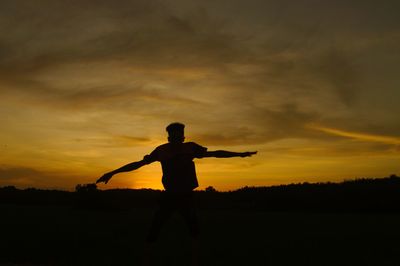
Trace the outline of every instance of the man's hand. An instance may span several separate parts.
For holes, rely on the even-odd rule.
[[[114,174],[110,172],[105,174],[96,181],[96,185],[98,183],[104,182],[106,185],[108,182],[112,177],[113,175]]]
[[[245,152],[241,153],[240,157],[249,157],[255,154],[257,154],[257,151],[253,151],[255,152]]]

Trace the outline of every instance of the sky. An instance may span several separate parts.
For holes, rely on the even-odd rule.
[[[201,1],[179,0],[170,1],[46,0],[1,0],[0,9],[0,186],[12,185],[21,188],[31,187],[73,190],[77,184],[92,183],[104,173],[131,162],[140,160],[157,146],[167,142],[165,128],[169,123],[178,121],[186,124],[186,140],[196,142],[210,150],[259,151],[252,158],[196,159],[200,189],[210,186],[223,191],[249,186],[265,186],[290,183],[338,181],[364,177],[381,177],[400,173],[400,103],[400,80],[398,76],[400,60],[400,20],[398,13],[400,1],[315,1],[310,0],[232,1]],[[115,175],[110,183],[99,188],[161,188],[161,166],[156,162],[132,172]]]

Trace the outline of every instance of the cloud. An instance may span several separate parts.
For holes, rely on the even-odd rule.
[[[4,55],[1,66],[23,71],[37,71],[54,67],[58,65],[76,62],[95,62],[101,60],[106,61],[111,59],[126,60],[132,64],[143,65],[161,64],[165,66],[171,64],[181,64],[187,62],[194,64],[203,64],[211,59],[216,62],[223,57],[232,57],[232,37],[219,31],[220,27],[202,12],[194,12],[180,17],[176,16],[170,8],[159,1],[151,1],[144,3],[140,1],[122,1],[112,4],[105,2],[98,3],[90,1],[73,5],[68,1],[42,1],[41,5],[33,6],[27,3],[11,4],[2,3],[4,12],[10,12],[13,16],[4,16],[4,23],[15,24],[16,30],[10,32],[3,28],[4,37],[2,45]]]
[[[11,32],[4,28],[0,32],[5,36],[0,48],[4,56],[0,59],[0,93],[26,102],[55,109],[112,109],[118,106],[131,104],[138,107],[136,102],[158,102],[168,105],[194,105],[201,104],[198,100],[177,94],[176,89],[165,91],[177,83],[173,80],[182,79],[186,82],[195,79],[211,66],[235,60],[240,60],[240,51],[236,46],[232,35],[223,33],[218,25],[204,13],[195,12],[178,17],[157,0],[147,4],[133,1],[121,1],[116,4],[111,5],[105,1],[100,3],[90,1],[73,6],[68,2],[41,1],[41,5],[33,6],[25,2],[18,4],[2,1],[3,12],[15,12],[13,16],[6,15],[2,18],[6,24],[16,24],[16,30]],[[53,17],[55,10],[64,10]],[[118,71],[125,74],[124,78],[118,75]],[[73,73],[71,69],[82,72]]]
[[[222,126],[224,128],[221,132],[221,126],[215,125],[217,122],[209,121],[209,126],[203,129],[197,129],[197,133],[190,138],[215,146],[228,146],[252,144],[262,144],[283,139],[298,138],[308,138],[319,137],[305,126],[312,121],[318,121],[319,117],[318,114],[299,110],[298,106],[294,104],[286,104],[275,110],[267,108],[252,108],[244,112],[241,109],[232,111],[232,114],[225,114],[228,122]]]
[[[331,84],[338,97],[339,97],[345,105],[351,106],[357,99],[358,94],[360,89],[360,85],[358,80],[358,76],[355,64],[351,61],[351,57],[346,55],[346,51],[340,51],[336,48],[332,48],[332,49],[322,56],[321,61],[316,71],[319,71],[329,84]]]
[[[400,139],[399,137],[395,137],[378,135],[374,135],[366,133],[354,132],[347,131],[338,129],[325,127],[316,125],[310,125],[309,127],[312,129],[320,131],[325,133],[343,137],[362,141],[373,142],[377,142],[386,144],[399,145],[400,145]]]
[[[32,176],[42,175],[43,174],[34,169],[30,168],[23,167],[19,167],[7,168],[4,167],[0,168],[0,178],[3,180],[19,178],[28,178]]]
[[[283,156],[287,156],[301,158],[323,158],[328,159],[332,157],[340,157],[344,158],[349,157],[364,157],[395,156],[398,152],[398,147],[388,143],[365,141],[354,141],[354,139],[348,138],[337,137],[332,141],[327,141],[323,139],[298,139],[289,141],[281,140],[276,142],[268,143],[258,150],[267,157],[271,156],[274,157],[278,155]]]
[[[64,174],[60,173],[51,173],[32,168],[27,167],[13,166],[8,166],[4,165],[0,167],[0,185],[14,185],[20,187],[37,187],[56,188],[60,188],[68,184],[72,186],[74,185],[70,183],[77,178],[70,179],[73,175]]]
[[[113,138],[116,142],[125,147],[148,144],[152,142],[152,141],[150,138],[144,137],[123,136],[117,136]]]
[[[398,2],[388,0],[383,6],[371,1],[357,2],[332,1],[328,3],[315,1],[191,1],[140,1],[124,0],[113,2],[105,0],[71,1],[38,0],[34,2],[5,0],[0,2],[0,97],[5,140],[18,143],[14,158],[30,149],[55,151],[67,161],[72,148],[74,154],[97,153],[116,157],[108,147],[134,146],[152,146],[165,137],[164,126],[173,121],[181,121],[188,125],[187,138],[206,146],[233,146],[250,145],[269,146],[275,143],[290,143],[294,140],[319,142],[334,153],[340,149],[331,144],[338,144],[342,150],[371,151],[385,150],[392,140],[378,136],[397,136],[399,132],[397,114],[399,108],[395,101],[399,98],[397,73],[399,37]],[[13,170],[16,178],[29,175],[28,169]],[[298,144],[292,153],[315,152]],[[325,131],[309,128],[310,124],[325,125]],[[365,148],[352,144],[354,139],[365,141]],[[33,175],[46,177],[47,173],[37,170]],[[316,151],[319,157],[326,151]],[[80,160],[76,167],[83,167]]]
[[[353,61],[354,55],[349,54],[343,41],[339,41],[332,47],[332,39],[325,36],[324,31],[340,33],[340,25],[327,24],[328,17],[336,14],[333,10],[353,10],[353,4],[332,4],[330,9],[318,4],[315,8],[321,12],[309,12],[299,4],[254,3],[250,5],[235,4],[230,8],[247,11],[236,17],[251,29],[247,36],[239,27],[230,13],[222,10],[223,5],[206,3],[198,5],[191,3],[176,7],[163,2],[121,1],[112,4],[105,1],[74,2],[64,1],[41,1],[41,5],[32,5],[27,2],[3,1],[4,24],[16,25],[16,31],[9,32],[5,27],[0,49],[4,55],[0,61],[0,75],[3,85],[0,90],[25,95],[43,99],[42,103],[56,102],[55,106],[71,106],[75,108],[93,107],[97,105],[116,103],[123,99],[158,99],[168,102],[193,103],[194,99],[175,95],[185,86],[192,87],[199,86],[203,91],[206,85],[241,99],[247,92],[257,99],[265,96],[276,97],[279,105],[287,101],[287,95],[293,95],[297,104],[305,105],[307,101],[319,102],[322,97],[329,97],[330,88],[345,105],[350,106],[356,102],[360,92],[360,81],[357,66]],[[103,85],[69,83],[68,92],[59,89],[56,84],[43,80],[59,69],[58,76],[70,79],[68,68],[78,68],[83,65],[87,65],[102,76]],[[127,86],[120,84],[127,80],[114,75],[108,81],[104,78],[106,65],[117,71],[128,67],[132,69],[132,78],[137,84]],[[153,89],[150,93],[144,86],[161,86],[171,88],[169,98]],[[280,10],[279,16],[274,20],[259,11],[264,8],[269,12]],[[87,80],[87,70],[82,69],[81,81]],[[212,5],[220,11],[220,18],[213,13]],[[369,16],[357,12],[365,21]],[[259,27],[250,24],[254,20],[258,20]],[[352,17],[346,15],[343,19],[352,21]],[[370,5],[364,5],[363,9],[370,9]],[[140,70],[142,76],[135,75]]]
[[[80,143],[83,145],[87,145],[90,147],[105,148],[128,147],[145,146],[151,144],[155,141],[148,137],[142,136],[137,136],[117,135],[119,136],[99,137],[90,137],[82,138],[84,137],[74,139],[74,142]]]

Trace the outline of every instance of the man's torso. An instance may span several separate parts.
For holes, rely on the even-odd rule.
[[[193,160],[195,158],[201,158],[208,149],[193,142],[188,142],[186,143],[167,143],[159,146],[149,155],[155,160],[161,162],[163,174],[162,181],[165,189],[171,191],[185,191],[192,190],[198,186],[198,184],[195,167]]]

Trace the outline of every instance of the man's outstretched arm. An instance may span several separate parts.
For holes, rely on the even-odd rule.
[[[234,152],[222,150],[219,150],[215,151],[208,151],[202,156],[205,157],[211,157],[222,158],[241,157],[248,157],[253,155],[257,153],[257,151],[251,152]]]
[[[135,162],[130,163],[119,168],[110,172],[106,173],[96,181],[96,184],[102,182],[104,182],[106,185],[110,179],[111,179],[113,175],[118,174],[116,173],[127,172],[132,171],[137,169],[154,161],[149,160],[145,155],[145,157],[143,160]]]

